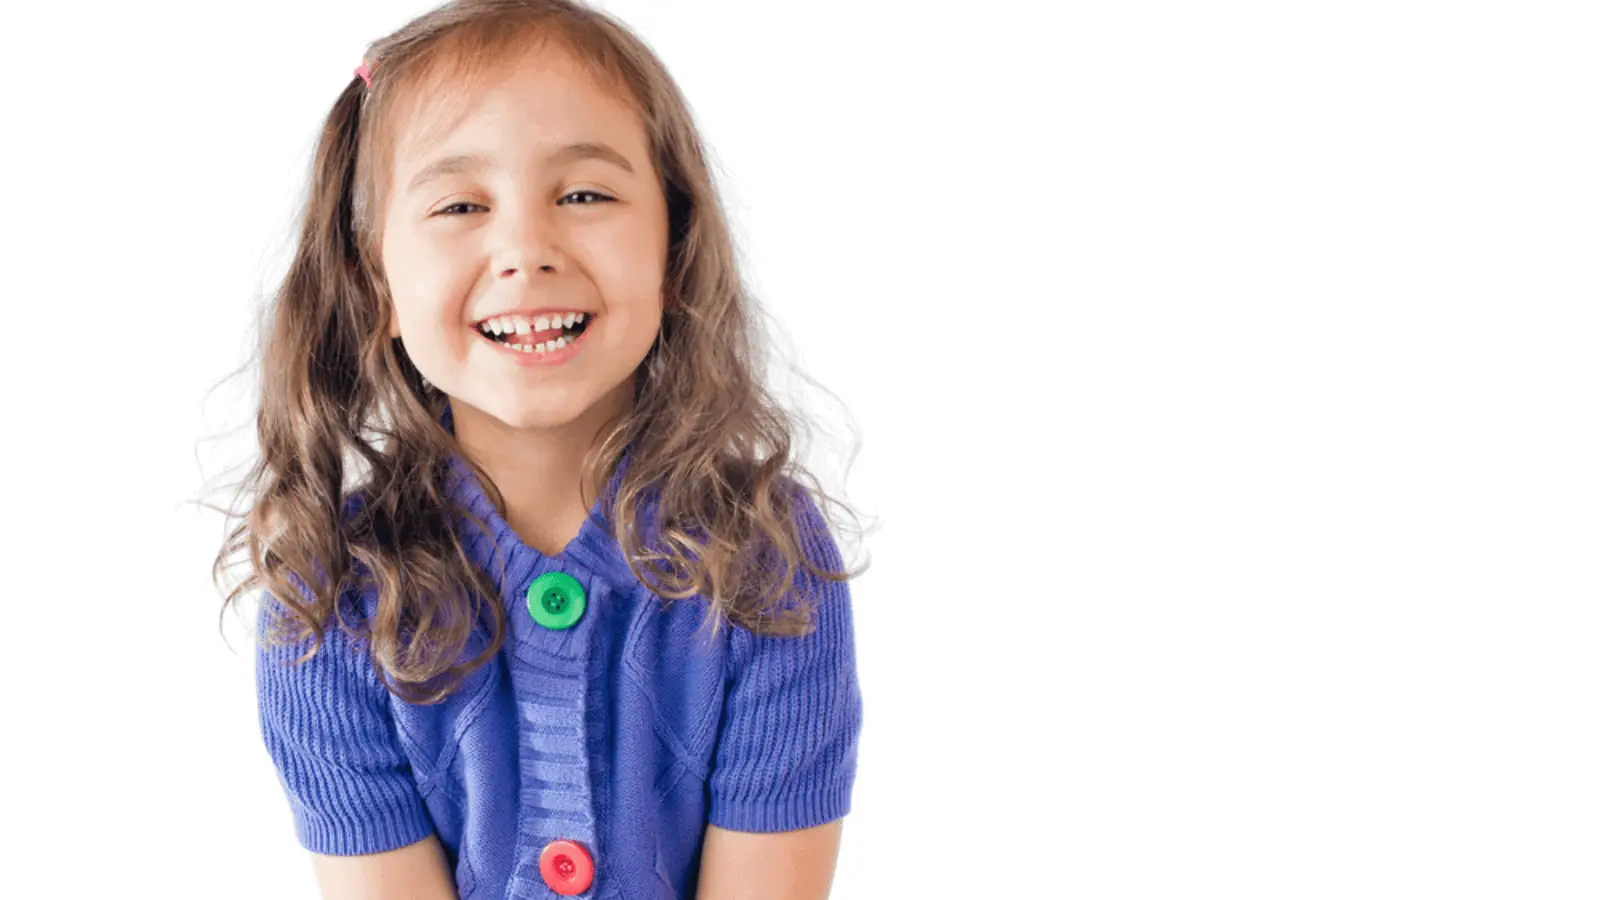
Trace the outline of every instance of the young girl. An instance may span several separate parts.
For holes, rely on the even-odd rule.
[[[699,138],[674,82],[643,43],[606,15],[560,0],[461,0],[427,14],[374,45],[325,120],[297,253],[268,318],[251,507],[217,559],[247,550],[252,574],[224,603],[262,587],[258,677],[262,734],[325,897],[825,898],[855,777],[861,714],[848,583],[815,480],[789,458],[793,422],[773,402],[754,372],[753,318]]]

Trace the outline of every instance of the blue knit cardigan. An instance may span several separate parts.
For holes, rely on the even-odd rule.
[[[698,599],[665,604],[632,575],[601,513],[620,479],[621,468],[578,535],[558,556],[546,556],[526,545],[496,512],[478,481],[457,458],[451,463],[451,491],[491,527],[465,545],[472,558],[497,583],[509,625],[502,651],[441,705],[411,705],[388,692],[377,679],[365,645],[331,626],[322,649],[305,664],[289,665],[308,646],[256,648],[261,733],[286,794],[298,840],[309,851],[335,855],[372,854],[438,835],[462,900],[557,897],[539,863],[546,847],[563,840],[582,849],[593,869],[580,898],[690,898],[694,893],[705,826],[760,833],[800,829],[836,820],[849,812],[862,716],[848,584],[796,575],[820,602],[814,631],[803,637],[762,637],[734,624],[711,639],[702,628],[706,604]],[[534,579],[547,572],[565,572],[580,584],[588,605],[578,622],[563,631],[542,626],[531,613],[526,594]],[[802,493],[799,514],[806,554],[822,566],[839,568],[840,555],[813,500]],[[371,591],[348,590],[340,601],[347,616],[372,615]],[[283,609],[263,591],[263,612]],[[503,579],[493,554],[504,553]]]

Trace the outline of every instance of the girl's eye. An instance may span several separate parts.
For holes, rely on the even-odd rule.
[[[565,200],[572,197],[585,196],[599,198],[599,201],[591,201],[578,204],[580,205],[592,205],[593,202],[608,201],[614,200],[614,198],[593,190],[577,190],[566,195],[561,199]]]
[[[594,190],[581,190],[571,192],[563,197],[562,202],[574,197],[589,197],[597,199],[580,202],[576,205],[592,205],[597,202],[605,202],[614,201],[614,198]],[[436,211],[435,215],[452,215],[449,211],[464,207],[471,207],[481,210],[487,209],[481,205],[465,201],[451,204]]]

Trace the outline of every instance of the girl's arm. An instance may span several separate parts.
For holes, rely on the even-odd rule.
[[[698,897],[708,900],[755,898],[782,900],[822,900],[829,895],[844,817],[849,813],[864,709],[857,677],[851,595],[847,582],[828,582],[802,570],[796,573],[796,587],[817,600],[814,630],[803,636],[758,635],[742,627],[731,627],[727,653],[729,686],[708,782],[710,804],[702,848]],[[837,547],[811,498],[802,494],[800,522],[805,555],[815,563],[838,571],[842,566]]]
[[[388,696],[365,652],[336,624],[330,624],[321,650],[309,660],[294,664],[308,644],[257,646],[257,685],[262,736],[286,793],[299,843],[309,851],[324,900],[455,900],[453,880],[390,714]],[[266,593],[261,625],[285,609]],[[357,598],[341,596],[346,618],[361,614]]]
[[[380,853],[357,856],[334,856],[312,853],[313,867],[323,900],[457,900],[453,879],[448,871],[444,854],[436,836],[431,836],[402,848]]]
[[[724,830],[714,825],[708,826],[705,835],[696,900],[826,900],[830,890],[839,846],[842,819],[797,831],[774,833],[753,833]]]

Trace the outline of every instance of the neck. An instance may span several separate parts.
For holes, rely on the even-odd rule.
[[[603,472],[596,472],[588,484],[581,483],[583,462],[611,422],[623,411],[626,394],[596,404],[572,422],[553,428],[516,428],[491,415],[453,398],[451,404],[455,435],[466,455],[492,478],[504,500],[503,518],[526,544],[546,555],[557,555],[577,535],[602,487]]]

